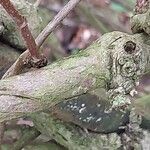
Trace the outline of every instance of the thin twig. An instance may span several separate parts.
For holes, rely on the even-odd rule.
[[[37,58],[35,59],[39,58],[39,54],[38,53],[36,44],[34,39],[29,29],[27,21],[25,17],[20,14],[18,10],[16,10],[14,6],[10,1],[11,0],[0,0],[0,3],[6,11],[12,18],[19,28],[23,38],[24,38],[24,42],[25,41],[30,53],[32,57],[33,58]],[[1,145],[2,141],[5,129],[5,123],[1,123],[0,126],[0,143]],[[0,26],[0,30],[2,31],[3,27],[4,26]]]
[[[42,45],[45,40],[53,31],[60,23],[70,12],[71,11],[75,8],[75,6],[82,0],[70,0],[64,7],[54,18],[54,19],[50,22],[49,23],[39,35],[36,39],[36,42],[39,48],[41,45]]]
[[[36,0],[36,2],[34,4],[35,7],[38,7],[40,4],[42,0]]]
[[[15,22],[19,28],[23,38],[24,38],[24,40],[26,43],[28,49],[30,53],[33,58],[38,58],[39,56],[37,49],[37,47],[34,39],[29,29],[27,21],[25,17],[20,14],[18,10],[16,10],[14,6],[10,1],[11,0],[0,0],[0,3],[7,12],[12,18]]]
[[[36,43],[38,47],[39,48],[43,43],[46,39],[60,23],[70,12],[70,11],[74,9],[75,7],[81,0],[70,0],[59,13],[55,16],[53,20],[49,22],[49,23],[39,35],[36,39]],[[20,56],[16,61],[8,70],[4,75],[3,78],[9,77],[12,76],[19,74],[20,74],[21,71],[24,65],[24,62],[25,58],[29,56],[29,52],[27,49],[25,52],[20,55]]]

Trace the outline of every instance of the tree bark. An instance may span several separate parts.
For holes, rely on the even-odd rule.
[[[48,114],[44,113],[39,113],[41,114],[32,114],[31,117],[33,120],[35,124],[35,127],[41,132],[50,137],[53,137],[54,140],[63,146],[70,150],[86,150],[87,148],[91,150],[106,149],[104,148],[115,150],[121,147],[121,140],[117,133],[113,133],[111,134],[105,135],[94,133],[88,133],[88,131],[86,132],[80,128],[71,124],[62,122],[62,121],[55,119]]]
[[[82,51],[77,54],[72,56],[56,62],[44,68],[6,79],[0,80],[0,122],[1,122],[27,114],[34,112],[45,110],[56,104],[60,102],[76,96],[81,95],[97,88],[105,88],[107,92],[111,91],[111,99],[115,99],[115,103],[113,105],[115,108],[122,99],[122,95],[127,94],[131,94],[138,81],[140,76],[143,75],[149,66],[149,45],[144,44],[142,35],[129,35],[124,33],[118,32],[111,32],[113,33],[106,34],[100,39],[98,40],[85,50]],[[114,97],[116,94],[116,90],[121,96]],[[128,42],[131,42],[132,47],[128,46]],[[116,100],[118,98],[118,103]]]

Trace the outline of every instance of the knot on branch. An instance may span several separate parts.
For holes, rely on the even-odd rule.
[[[131,104],[131,96],[133,96],[138,93],[135,89],[135,88],[139,83],[139,78],[145,71],[145,67],[147,63],[148,56],[147,55],[147,51],[145,51],[143,41],[136,35],[129,35],[118,32],[114,32],[112,33],[107,35],[105,40],[111,44],[105,43],[105,47],[107,44],[107,48],[104,48],[109,50],[110,58],[109,64],[110,66],[110,74],[111,80],[107,91],[109,100],[110,100],[111,109],[119,110],[124,112],[128,109]],[[109,40],[107,40],[108,38],[109,36]]]
[[[135,43],[131,41],[127,41],[124,46],[124,50],[128,53],[130,54],[134,53],[134,52],[136,48],[136,44]]]
[[[35,58],[30,55],[24,60],[24,66],[27,68],[33,68],[31,67],[35,68],[39,68],[43,67],[47,65],[47,58],[42,54],[38,57],[40,58]]]
[[[61,119],[65,121],[72,122],[84,128],[97,132],[109,133],[118,130],[121,124],[126,124],[128,121],[129,111],[129,107],[131,104],[131,97],[129,94],[133,96],[136,92],[134,88],[137,84],[139,80],[140,74],[141,76],[145,69],[144,67],[146,63],[147,58],[146,57],[146,53],[143,48],[143,43],[136,37],[138,36],[129,35],[119,32],[113,32],[108,34],[103,35],[100,40],[95,43],[90,48],[94,49],[94,48],[98,51],[100,48],[100,55],[98,58],[101,60],[99,69],[104,68],[106,69],[103,72],[103,73],[108,71],[108,75],[110,75],[109,83],[106,89],[98,89],[87,93],[64,102],[58,104],[53,108],[51,113],[57,118]],[[111,118],[115,122],[115,126],[108,125],[108,122],[112,122]]]
[[[111,74],[111,83],[108,89],[114,91],[114,94],[119,93],[117,94],[122,94],[124,95],[129,94],[132,96],[133,96],[135,92],[134,88],[138,85],[139,81],[139,77],[143,74],[145,70],[144,65],[145,67],[146,60],[145,53],[143,49],[143,43],[133,36],[125,34],[121,34],[123,35],[117,38],[119,39],[114,39],[114,41],[110,43],[108,47],[110,51],[110,56],[111,70],[110,68]],[[112,37],[112,38],[117,37],[118,33],[117,31]]]

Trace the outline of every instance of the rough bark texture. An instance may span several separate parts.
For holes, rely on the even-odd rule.
[[[107,78],[109,75],[103,71],[105,71],[97,58],[98,57],[102,58],[93,54],[97,51],[92,48],[88,51],[82,52],[75,56],[73,56],[68,59],[59,61],[49,66],[42,69],[31,72],[20,76],[16,76],[2,81],[3,86],[10,86],[11,91],[7,88],[1,86],[1,98],[5,101],[2,105],[2,107],[8,106],[7,102],[11,102],[10,97],[13,103],[11,103],[12,107],[6,107],[9,109],[3,111],[7,114],[11,109],[12,114],[8,115],[13,115],[14,110],[20,113],[27,112],[31,112],[41,110],[46,107],[47,108],[55,104],[63,99],[69,98],[78,95],[82,94],[88,91],[89,88],[95,88],[99,86],[104,87],[106,86]],[[19,104],[22,99],[28,106],[24,106]],[[19,88],[18,86],[24,86]],[[16,108],[13,108],[15,104]],[[33,81],[33,77],[35,77],[34,79]],[[6,95],[3,93],[7,93]],[[99,47],[99,45],[96,46]]]
[[[140,148],[141,141],[137,141],[137,136],[133,137],[134,132],[130,130],[130,134],[133,133],[132,137],[130,137],[125,133],[119,136],[115,133],[110,133],[111,132],[117,132],[121,125],[126,125],[129,121],[129,128],[132,129],[130,125],[136,130],[138,131],[140,123],[144,129],[149,129],[150,123],[150,110],[149,95],[134,102],[131,102],[131,96],[134,96],[135,91],[134,89],[138,84],[140,76],[150,71],[150,56],[149,19],[149,3],[147,3],[146,7],[138,9],[135,15],[132,19],[132,28],[134,33],[140,33],[138,34],[130,35],[119,32],[112,32],[103,36],[89,47],[75,55],[56,62],[44,68],[6,79],[0,80],[0,122],[5,121],[25,115],[29,115],[33,120],[36,128],[43,133],[51,137],[60,144],[69,149],[81,150],[88,149],[98,150],[99,149],[117,149],[124,143],[124,149],[130,149],[132,145],[135,148]],[[142,123],[135,117],[133,120],[129,119],[129,115],[125,117],[128,111],[131,107],[135,107],[136,112],[143,117]],[[96,112],[92,112],[89,101],[85,98],[86,94],[94,97],[95,106],[93,106]],[[65,120],[65,116],[57,116],[62,113],[63,109],[68,111],[70,113]],[[143,139],[143,144],[149,135],[149,131],[144,131],[145,139]],[[106,135],[88,132],[90,130],[102,133],[108,133],[110,134]],[[94,119],[90,116],[90,110],[93,114],[99,112]],[[100,96],[99,88],[104,90],[104,97]],[[50,111],[52,114],[44,113],[37,113],[39,111]],[[66,121],[79,125],[79,126],[63,122]],[[88,114],[84,114],[84,110],[88,110]],[[83,97],[85,103],[78,103],[81,102]],[[64,121],[59,120],[53,117],[58,117]],[[75,119],[73,113],[78,114]],[[3,27],[2,25],[0,32],[3,32]],[[62,105],[57,103],[63,102]],[[75,105],[76,101],[79,105]],[[63,108],[63,104],[67,104]],[[99,111],[98,107],[102,108]],[[32,114],[34,111],[37,114]],[[112,126],[107,123],[112,123]],[[7,23],[6,19],[4,22]],[[74,104],[71,103],[73,100]],[[60,106],[56,109],[59,104]]]
[[[48,136],[53,137],[54,140],[59,143],[65,147],[70,150],[86,150],[87,148],[91,150],[93,150],[106,149],[104,148],[115,150],[120,147],[121,147],[121,140],[119,136],[118,137],[116,133],[113,133],[108,135],[104,135],[91,133],[87,133],[83,130],[77,127],[76,127],[72,124],[66,124],[60,121],[61,120],[54,119],[49,115],[45,113],[44,113],[37,114],[33,114],[32,117],[33,120],[37,129]]]
[[[140,35],[134,35],[134,36],[119,32],[113,32],[103,36],[100,40],[98,40],[85,50],[77,54],[63,60],[61,60],[51,65],[35,71],[26,73],[18,76],[10,77],[9,79],[1,80],[0,83],[0,102],[1,100],[0,109],[1,114],[0,117],[0,122],[17,117],[24,114],[47,109],[60,101],[80,95],[97,88],[104,88],[108,91],[110,99],[113,99],[112,107],[118,107],[123,105],[130,104],[130,100],[124,95],[129,94],[133,95],[133,90],[137,83],[140,75],[144,74],[145,71],[149,64],[149,49],[145,48],[145,44],[144,44]],[[127,45],[130,40],[131,44],[131,47]],[[135,47],[132,48],[133,44]]]

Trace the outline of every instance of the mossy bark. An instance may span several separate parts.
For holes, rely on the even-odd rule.
[[[72,124],[69,124],[62,122],[59,120],[53,118],[49,115],[45,113],[41,113],[39,114],[35,114],[31,115],[31,117],[33,120],[37,129],[48,136],[52,137],[54,140],[65,147],[70,150],[87,150],[85,149],[93,150],[106,149],[104,148],[115,150],[121,147],[121,140],[119,136],[115,133],[110,134],[108,135],[104,135],[93,133],[87,133],[80,128],[77,127]]]
[[[37,130],[33,128],[34,129],[30,128],[32,129],[28,129],[24,130],[22,137],[20,137],[20,139],[13,144],[11,149],[14,150],[19,150],[23,148],[29,143],[39,136],[40,134],[41,133]]]
[[[66,150],[66,149],[62,147],[55,143],[51,142],[46,142],[48,143],[38,143],[26,145],[23,149],[24,150]],[[12,147],[12,145],[6,144],[2,144],[1,146],[1,150],[10,150]]]
[[[95,55],[95,48],[100,46],[95,44],[95,47],[90,47],[89,51],[84,51],[79,54],[63,60],[57,62],[44,68],[17,76],[15,76],[5,80],[1,80],[1,102],[2,116],[1,121],[15,116],[17,111],[18,115],[31,112],[38,111],[48,108],[53,105],[65,99],[69,98],[85,93],[89,90],[99,87],[106,87],[109,76],[107,73],[108,70],[100,64],[100,60],[98,60],[98,56]],[[12,102],[11,105],[8,106],[8,102]],[[23,106],[24,101],[27,106]],[[23,100],[22,105],[20,102]]]
[[[108,96],[105,100],[113,103],[108,103],[115,109],[122,111],[122,106],[130,105],[130,101],[125,101],[128,99],[127,95],[132,95],[134,88],[137,84],[141,75],[150,70],[150,50],[149,37],[144,34],[129,35],[121,32],[113,32],[103,36],[84,51],[82,51],[77,54],[54,63],[44,68],[6,79],[0,81],[0,122],[6,121],[13,118],[19,117],[23,115],[29,115],[33,120],[37,129],[43,133],[52,137],[59,143],[69,149],[78,150],[91,149],[116,149],[121,147],[121,138],[115,133],[104,135],[93,133],[84,133],[81,128],[69,123],[65,123],[57,119],[55,119],[50,115],[45,113],[35,114],[31,113],[44,110],[51,110],[54,105],[62,101],[69,100],[74,97],[77,98],[84,96],[83,94],[88,94],[94,91],[98,88],[103,88]],[[132,105],[138,113],[145,117],[148,121],[150,120],[149,113],[150,104],[148,96],[137,101]],[[133,31],[138,32],[145,32],[149,34],[149,28],[144,15],[140,21],[135,17],[133,21]],[[13,40],[12,44],[19,46],[18,41],[14,44],[16,33],[16,29],[13,24],[14,33],[11,26],[9,31],[5,29],[5,36],[9,33],[8,37],[12,37],[8,40],[11,44],[11,39]],[[2,19],[6,27],[9,21],[2,15]],[[88,126],[81,126],[81,127],[86,130]],[[146,18],[149,17],[149,13],[147,13]],[[98,103],[102,103],[101,98]],[[146,110],[143,113],[142,109]],[[145,20],[141,22],[143,18]],[[102,131],[102,128],[98,129]],[[117,126],[121,121],[118,124],[117,119]],[[2,29],[1,32],[4,32]]]
[[[134,36],[119,32],[111,32],[113,33],[106,34],[98,40],[85,50],[82,51],[77,54],[56,62],[44,68],[6,79],[0,81],[0,122],[4,121],[24,115],[30,113],[47,109],[62,101],[66,100],[73,97],[78,96],[93,90],[97,88],[103,88],[110,94],[110,98],[115,100],[115,103],[113,103],[113,107],[118,107],[126,104],[126,98],[123,96],[126,94],[131,94],[138,81],[139,77],[143,74],[148,66],[149,62],[149,47],[143,48],[145,45],[139,34]],[[131,55],[129,52],[125,50],[125,45],[129,40],[136,44],[136,47]],[[120,93],[116,95],[116,91]]]

